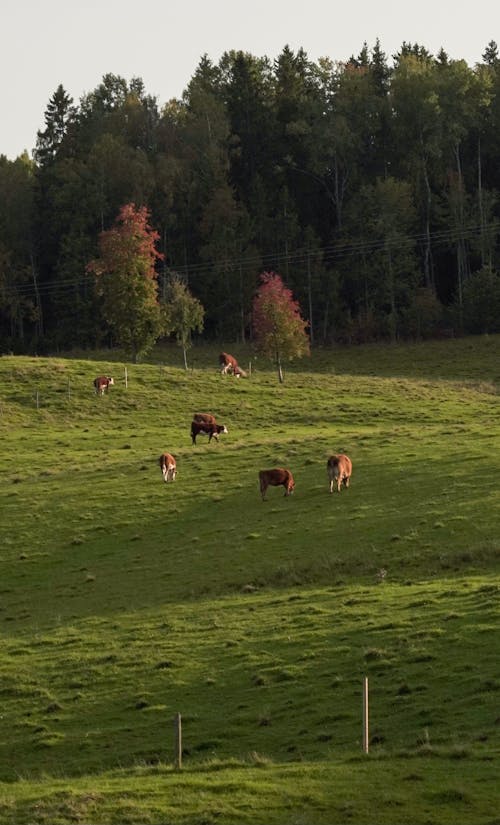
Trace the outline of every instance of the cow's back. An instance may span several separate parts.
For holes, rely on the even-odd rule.
[[[199,423],[212,424],[216,424],[216,419],[214,415],[205,413],[195,413],[193,416],[193,421]]]

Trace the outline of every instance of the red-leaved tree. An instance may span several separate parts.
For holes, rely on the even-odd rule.
[[[146,207],[136,207],[132,202],[122,207],[113,227],[99,234],[99,257],[89,263],[87,269],[96,276],[96,287],[103,316],[113,331],[115,341],[129,352],[135,361],[152,347],[163,331],[164,322],[158,298],[157,274],[155,270],[155,262],[164,256],[154,248],[160,235],[149,226],[149,215]]]
[[[253,302],[253,328],[257,347],[260,352],[273,359],[276,365],[280,383],[283,383],[282,361],[310,354],[309,338],[306,332],[308,322],[301,317],[299,303],[294,299],[291,291],[284,285],[280,276],[273,272],[265,272],[260,275],[261,285]]]

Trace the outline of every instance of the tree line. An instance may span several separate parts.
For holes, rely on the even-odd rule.
[[[115,344],[113,324],[88,263],[96,260],[102,233],[109,231],[126,203],[147,209],[156,240],[155,268],[159,303],[166,302],[173,283],[182,283],[204,308],[204,336],[241,342],[253,336],[252,308],[262,272],[278,273],[299,303],[312,345],[500,330],[499,230],[500,226],[500,59],[497,46],[492,40],[474,68],[440,50],[436,57],[419,44],[405,43],[389,61],[378,41],[343,63],[326,57],[312,62],[304,51],[285,47],[275,60],[235,51],[226,52],[216,64],[204,55],[181,97],[161,107],[138,77],[129,81],[110,73],[76,104],[60,84],[50,98],[31,158],[26,152],[12,162],[0,154],[0,351],[28,352]]]

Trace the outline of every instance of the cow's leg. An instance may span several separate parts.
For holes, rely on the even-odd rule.
[[[333,493],[334,480],[332,475],[330,473],[329,476],[329,492],[332,493]]]
[[[262,501],[265,501],[265,495],[267,488],[267,483],[263,480],[261,478],[260,485],[260,490],[262,498]]]

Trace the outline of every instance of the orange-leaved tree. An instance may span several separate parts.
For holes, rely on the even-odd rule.
[[[96,276],[96,289],[99,297],[102,314],[112,331],[116,342],[131,354],[135,363],[142,354],[149,351],[163,332],[164,322],[158,298],[157,274],[155,268],[156,261],[164,257],[154,247],[160,235],[149,226],[149,214],[146,207],[137,207],[132,202],[122,207],[111,229],[101,232],[99,238],[99,256],[88,264],[87,269]]]
[[[260,352],[273,359],[277,368],[280,384],[284,381],[282,363],[284,359],[290,360],[310,354],[309,338],[305,330],[309,322],[301,317],[299,304],[293,297],[291,290],[285,286],[280,276],[273,272],[265,272],[260,275],[261,285],[253,301],[253,329],[257,347]]]

